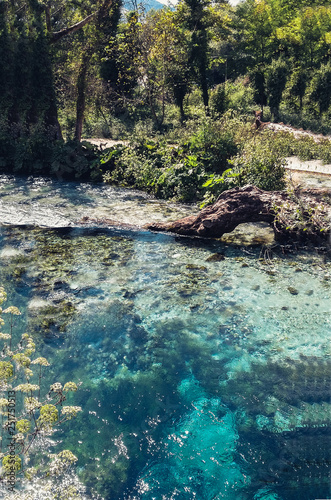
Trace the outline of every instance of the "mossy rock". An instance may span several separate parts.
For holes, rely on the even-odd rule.
[[[210,255],[206,260],[206,262],[219,262],[225,260],[225,255],[221,253],[217,253]]]
[[[206,272],[208,270],[205,266],[201,266],[193,264],[187,264],[186,267],[186,269],[199,271]]]
[[[40,309],[30,311],[28,323],[28,327],[31,332],[40,334],[41,331],[46,336],[62,334],[66,331],[68,323],[71,321],[76,313],[76,307],[68,300],[63,300],[56,304],[52,304],[39,308]]]

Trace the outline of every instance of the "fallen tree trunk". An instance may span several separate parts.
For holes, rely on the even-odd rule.
[[[246,186],[242,188],[233,188],[221,194],[215,203],[203,209],[199,214],[186,217],[173,222],[161,223],[156,222],[144,226],[145,229],[156,231],[167,231],[182,235],[195,236],[206,238],[219,238],[225,233],[229,233],[240,224],[254,222],[267,222],[273,227],[276,241],[295,239],[325,240],[330,231],[330,205],[326,206],[328,192],[321,190],[310,190],[304,193],[290,195],[283,191],[264,191],[254,186]]]

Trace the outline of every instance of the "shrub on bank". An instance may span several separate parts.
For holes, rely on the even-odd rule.
[[[179,130],[174,129],[162,135],[151,130],[150,123],[137,125],[130,145],[118,144],[104,151],[88,142],[62,141],[55,142],[47,139],[47,135],[36,129],[29,137],[19,134],[14,137],[12,132],[2,128],[0,135],[0,171],[8,173],[16,173],[28,175],[50,175],[61,180],[72,180],[92,182],[104,181],[112,184],[140,189],[162,198],[185,202],[194,202],[203,200],[203,205],[213,202],[221,192],[235,186],[241,186],[249,183],[266,190],[283,189],[285,185],[284,157],[295,155],[304,160],[321,158],[326,163],[331,161],[330,140],[324,139],[317,142],[309,136],[293,140],[293,135],[289,132],[274,132],[266,128],[261,132],[253,129],[251,117],[234,116],[234,111],[228,110],[219,118],[205,117],[197,121],[189,122]]]
[[[190,202],[202,199],[204,191],[203,185],[210,173],[221,173],[227,169],[229,159],[239,150],[233,132],[225,127],[223,123],[206,118],[201,123],[199,128],[188,135],[176,145],[168,145],[165,140],[157,136],[153,139],[140,136],[130,146],[118,149],[113,148],[105,153],[101,159],[102,169],[108,169],[103,179],[109,183],[114,183],[146,190],[158,197],[186,202]]]
[[[160,198],[170,199],[174,198],[181,201],[188,202],[193,201],[199,197],[200,178],[204,176],[204,171],[202,163],[198,161],[197,157],[186,153],[183,148],[168,146],[160,141],[147,140],[124,148],[113,148],[105,153],[100,161],[107,170],[104,176],[105,182],[144,190]]]
[[[0,172],[24,175],[44,175],[57,177],[61,180],[102,181],[102,173],[99,160],[101,153],[96,146],[86,142],[80,143],[73,141],[64,142],[51,140],[45,132],[37,131],[28,135],[22,135],[18,133],[14,135],[13,130],[7,132],[2,130],[0,134]]]
[[[231,162],[234,171],[238,176],[239,185],[243,186],[247,184],[252,184],[266,191],[281,190],[285,188],[285,169],[286,161],[279,149],[272,139],[266,140],[260,136],[257,140],[253,140],[245,145],[243,152],[232,159]]]

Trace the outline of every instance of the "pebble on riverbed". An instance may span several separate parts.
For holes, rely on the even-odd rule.
[[[220,253],[216,253],[211,255],[206,259],[206,262],[217,262],[225,260],[225,258],[224,254]]]

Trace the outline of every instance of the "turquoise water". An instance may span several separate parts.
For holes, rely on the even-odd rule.
[[[70,448],[78,457],[77,473],[86,486],[86,498],[92,498],[97,493],[106,499],[145,500],[191,499],[282,500],[330,498],[330,327],[331,265],[326,255],[315,250],[303,252],[238,246],[138,231],[95,228],[46,228],[3,226],[0,231],[1,282],[8,292],[8,302],[19,306],[24,312],[17,327],[18,332],[27,330],[33,333],[40,353],[52,361],[48,379],[81,383],[74,402],[84,411],[58,435],[61,448]]]

